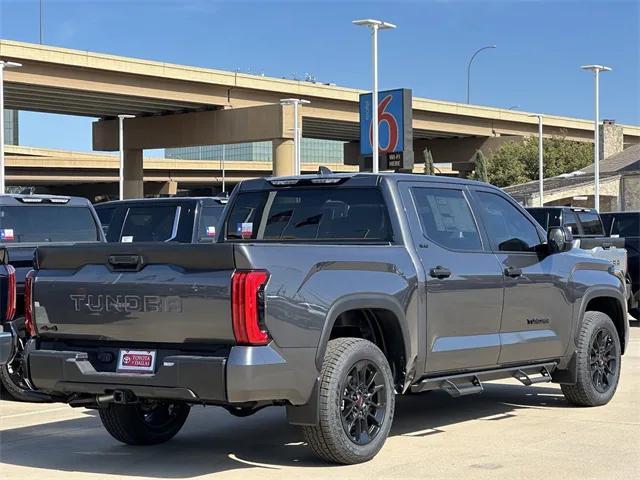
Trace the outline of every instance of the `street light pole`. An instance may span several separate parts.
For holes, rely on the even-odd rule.
[[[124,200],[124,132],[123,123],[125,119],[134,118],[133,115],[122,114],[118,115],[119,135],[119,156],[120,154],[119,163],[119,200]]]
[[[5,156],[4,152],[5,138],[4,139],[5,131],[4,89],[4,68],[15,68],[23,66],[19,63],[0,60],[0,194],[4,194],[6,192],[5,185]]]
[[[580,67],[582,69],[591,71],[594,73],[595,83],[595,108],[594,131],[594,179],[595,185],[594,198],[594,207],[598,212],[600,209],[600,204],[599,165],[600,156],[599,147],[599,76],[600,72],[606,72],[611,71],[610,67],[599,65],[585,65]]]
[[[540,207],[544,206],[544,201],[543,197],[544,191],[544,176],[543,153],[543,114],[534,114],[530,117],[537,117],[538,121],[538,138],[539,160],[539,189]]]
[[[498,47],[495,45],[488,45],[490,46],[486,46],[482,47],[475,51],[469,61],[467,71],[467,102],[465,103],[469,104],[470,102],[470,75],[471,67],[472,63],[475,58],[481,51],[489,49],[494,49]]]
[[[294,175],[301,175],[301,129],[299,126],[298,114],[299,106],[312,103],[308,100],[293,98],[289,98],[280,100],[281,105],[293,105],[294,111]]]
[[[395,29],[396,25],[383,21],[371,19],[354,20],[352,23],[356,25],[370,27],[372,38],[372,82],[373,86],[372,91],[372,115],[371,119],[372,123],[372,173],[379,173],[379,133],[378,110],[378,43],[377,38],[378,30],[383,29]]]

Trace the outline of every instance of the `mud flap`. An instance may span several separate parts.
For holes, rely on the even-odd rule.
[[[319,380],[316,379],[311,395],[307,404],[298,406],[292,405],[287,405],[286,410],[288,423],[294,425],[313,426],[318,425],[319,421],[318,406],[319,398],[319,394],[318,390]]]
[[[552,374],[552,380],[554,383],[569,384],[577,384],[577,353],[575,350],[565,368],[561,369],[555,369]]]

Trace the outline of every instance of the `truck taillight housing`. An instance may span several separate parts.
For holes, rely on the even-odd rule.
[[[33,288],[35,273],[33,269],[26,274],[24,289],[24,306],[25,328],[29,336],[36,336],[36,331],[33,313]]]
[[[15,268],[11,265],[6,265],[7,271],[7,303],[5,311],[5,316],[4,320],[9,321],[13,320],[16,312],[16,272]]]
[[[232,278],[231,294],[232,302],[232,317],[233,329],[236,342],[241,345],[266,345],[269,341],[269,336],[263,323],[264,309],[264,289],[270,274],[263,270],[252,270],[250,271],[234,271]]]

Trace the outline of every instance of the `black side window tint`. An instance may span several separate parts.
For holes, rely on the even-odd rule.
[[[623,237],[640,237],[640,213],[628,213],[623,215],[617,216],[615,218],[614,226],[614,230],[611,234],[617,234]]]
[[[106,236],[108,232],[109,226],[113,218],[116,209],[115,205],[111,207],[104,207],[95,209],[101,223],[102,228],[105,235]]]
[[[386,206],[380,192],[374,188],[328,188],[313,187],[307,188],[284,189],[261,192],[239,193],[228,217],[226,228],[226,239],[233,239],[277,241],[391,241],[392,234]]]
[[[159,207],[131,207],[127,213],[120,241],[125,242],[166,241],[171,239],[175,236],[177,228],[176,217],[177,207],[173,206],[163,206]]]
[[[582,225],[583,235],[597,235],[604,236],[604,231],[598,215],[592,212],[578,212],[578,217]]]
[[[482,214],[493,250],[515,252],[522,252],[533,251],[535,247],[541,243],[536,227],[513,205],[501,196],[486,192],[476,192]]]
[[[564,226],[570,228],[571,232],[575,235],[579,234],[578,226],[578,222],[576,217],[574,213],[571,211],[566,211],[564,214],[564,218],[563,220]]]
[[[461,190],[437,188],[414,187],[411,191],[423,233],[426,237],[447,248],[458,250],[482,250],[482,243],[470,208]]]
[[[200,215],[200,219],[198,229],[198,242],[214,242],[217,237],[220,219],[224,208],[221,204],[214,206],[204,206]]]
[[[231,239],[255,239],[259,230],[253,226],[258,225],[260,221],[268,192],[264,191],[259,192],[247,192],[238,195],[235,201],[226,221],[226,238]]]

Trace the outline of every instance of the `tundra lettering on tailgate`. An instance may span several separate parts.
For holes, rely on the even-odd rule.
[[[86,310],[96,313],[111,312],[128,313],[139,312],[165,312],[182,313],[182,302],[181,298],[174,296],[169,297],[153,295],[108,295],[98,294],[94,295],[76,294],[69,295],[76,312],[80,312]]]

